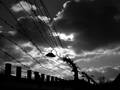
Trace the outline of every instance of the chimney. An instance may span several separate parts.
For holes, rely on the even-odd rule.
[[[21,78],[21,71],[22,73],[21,67],[18,66],[16,69],[16,76],[17,78]]]
[[[11,74],[11,64],[10,63],[6,63],[5,66],[5,76],[9,77]]]
[[[27,70],[27,79],[31,79],[32,77],[32,71],[31,70]]]
[[[35,78],[35,80],[39,80],[40,78],[39,72],[34,72]]]

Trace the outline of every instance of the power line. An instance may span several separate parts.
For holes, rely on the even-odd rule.
[[[38,2],[36,2],[37,0],[34,0],[34,3],[37,6],[37,9],[36,12],[34,11],[33,14],[35,14],[36,15],[36,13],[39,13],[40,14],[41,13],[44,16],[45,14],[44,11],[41,9],[39,1]],[[54,37],[51,38],[51,36],[53,36],[51,31],[49,25],[48,25],[48,31],[50,31],[48,32],[50,35],[48,35],[48,41],[50,39],[50,41],[53,45],[57,46],[56,41],[53,40]],[[44,22],[43,23],[46,24],[43,18],[43,19]],[[37,17],[38,18],[38,17]],[[41,17],[42,18],[42,17]],[[51,35],[51,36],[50,36]]]
[[[31,68],[28,66],[23,64],[14,57],[11,55],[6,51],[0,48],[0,52],[2,52],[8,56],[13,60],[14,60],[18,63],[24,67],[26,67],[23,69],[28,68],[25,70],[29,70]],[[51,70],[51,69],[46,68],[42,66],[42,68],[49,70]],[[60,72],[54,71],[58,73]],[[1,69],[3,70],[2,67]],[[52,71],[53,71],[54,70],[52,70]],[[33,72],[34,72],[34,71],[33,70]]]
[[[32,19],[35,26],[36,24],[37,29],[39,33],[42,37],[44,39],[40,39],[44,41],[45,40],[50,47],[52,47],[47,40],[50,40],[48,39],[50,38],[46,39],[46,37],[44,37],[44,35],[42,33],[39,29],[39,27],[33,19]],[[30,14],[29,14],[21,4],[20,2],[21,7],[23,8],[26,13],[27,14],[32,15]],[[45,29],[42,25],[42,29],[44,29],[45,31]],[[34,17],[33,15],[32,17]],[[30,8],[30,7],[29,6],[29,8]],[[44,24],[44,23],[43,22],[43,24]]]
[[[40,13],[44,16],[45,16],[45,12],[41,9],[40,5],[42,4],[39,2],[36,3],[35,0],[34,1],[35,6],[36,5],[38,9],[37,8],[36,13],[34,10],[33,14],[37,15],[36,14],[37,11],[40,15]],[[47,35],[49,36],[48,39],[49,40],[50,39],[53,44],[57,46],[56,39],[55,41],[52,39],[56,37],[51,38],[52,35],[53,37],[52,32],[48,24],[48,30],[51,36]],[[47,24],[45,22],[42,23]],[[25,1],[28,1],[30,3],[28,0]],[[43,8],[43,7],[42,6],[42,8]],[[37,16],[37,18],[38,18],[38,17]]]
[[[0,3],[10,13],[10,15],[12,15],[13,18],[22,29],[23,32],[20,31],[20,30],[18,30],[22,35],[24,35],[24,37],[28,38],[29,41],[31,41],[31,42],[37,49],[41,53],[43,52],[39,49],[39,47],[36,45],[36,43],[34,43],[34,41],[26,34],[26,30],[23,28],[23,25],[22,25],[17,21],[17,19],[13,13],[8,8],[4,3],[2,0],[0,0]],[[24,33],[23,33],[24,32]]]
[[[8,25],[10,28],[15,29],[15,27],[11,25],[9,23],[0,17],[1,20],[3,20],[5,24]],[[5,38],[20,48],[20,46],[12,40],[9,39],[6,37],[2,35],[3,38]],[[37,60],[35,60],[35,58],[34,57],[30,56],[33,60],[37,61]],[[62,69],[62,68],[58,67],[59,68]],[[0,34],[1,35],[1,34]],[[27,54],[27,53],[26,53]],[[56,66],[57,67],[57,66]],[[48,68],[47,68],[48,69]]]
[[[14,19],[18,22],[14,15],[12,14],[10,10],[6,7],[6,8],[10,13]],[[30,39],[29,40],[35,45]],[[25,36],[27,35],[21,34]],[[21,25],[20,26],[23,28]],[[13,26],[12,28],[14,28]],[[3,4],[3,6],[4,6],[4,5]],[[20,30],[19,31],[20,33]],[[28,38],[28,37],[27,36],[27,38]],[[48,68],[47,67],[47,69],[48,69]]]
[[[1,34],[0,33],[0,37],[1,37],[11,42],[20,48],[24,53],[32,58],[32,60],[34,60],[38,63],[39,63],[36,59],[29,54],[28,54],[26,50],[25,50],[19,45],[14,41]],[[0,19],[5,21],[5,24],[9,25],[13,30],[14,28],[14,27],[8,23],[8,22],[1,18]]]
[[[34,3],[37,6],[38,9],[36,10],[37,13],[42,14],[43,16],[45,15],[41,8],[39,2],[36,2],[37,0],[34,0]],[[51,38],[52,34],[48,25],[48,30],[49,32],[48,32],[50,35],[48,35],[49,40],[50,39],[51,43],[53,43],[54,46],[57,46],[56,42],[55,43],[53,39],[54,39],[54,37]],[[43,19],[43,21],[45,20]],[[44,24],[45,22],[43,22]],[[41,17],[42,18],[42,17]],[[50,36],[51,35],[51,36]]]
[[[0,37],[4,38],[9,41],[16,45],[17,46],[25,53],[33,59],[31,60],[35,60],[38,64],[39,63],[36,59],[29,54],[28,54],[26,50],[25,50],[19,45],[14,41],[1,34],[0,33]],[[5,23],[5,24],[9,25],[13,30],[14,28],[14,27],[8,23],[7,22],[6,20]],[[1,18],[0,17],[0,19],[1,19]]]
[[[50,18],[51,21],[50,22],[53,20],[50,14],[49,13],[49,12],[46,7],[43,1],[41,0],[39,0],[40,5],[42,6],[41,11],[43,11],[45,16],[48,16],[46,17]],[[51,28],[49,28],[51,34],[53,37],[53,32]],[[56,44],[58,44],[59,46],[59,44],[56,38],[54,37]]]
[[[46,8],[44,9],[46,9],[45,12],[47,15],[47,16],[51,16],[50,15]],[[42,1],[41,3],[43,6],[44,8],[45,6],[43,2]],[[63,47],[61,42],[60,41],[59,37],[58,39],[59,41],[62,47]],[[56,32],[57,32],[55,26],[53,26],[55,31]],[[35,3],[35,5],[36,5],[36,4]]]
[[[16,30],[16,27],[15,27],[7,22],[7,21],[0,17],[1,22],[2,21],[12,29]]]
[[[43,9],[46,15],[51,18],[51,23],[53,20],[50,14],[43,1],[41,0],[39,0],[41,4],[43,7]],[[62,42],[61,41],[59,37],[60,36],[56,37],[57,40],[58,38],[58,41],[61,47],[63,48]],[[58,32],[54,24],[53,23],[53,28],[51,26],[51,30],[52,28],[55,32],[57,35]]]
[[[11,55],[6,51],[0,48],[1,53],[2,52],[11,58],[11,59],[16,61],[16,62],[29,69],[30,67],[27,66],[21,63],[20,61],[16,60],[16,58]]]
[[[14,44],[18,47],[27,55],[33,59],[31,60],[35,60],[38,64],[38,62],[32,55],[28,54],[26,50],[23,49],[25,48],[23,48],[18,44],[14,41],[1,34],[0,33],[0,37],[1,37],[9,41]]]
[[[55,41],[52,39],[56,37],[51,38],[48,34],[49,37],[46,37],[48,41],[49,40],[52,44],[57,46],[56,42],[55,44],[56,40],[55,38]],[[40,13],[42,13],[43,16],[43,13],[41,9],[39,7],[41,5],[37,5],[40,3],[36,3],[35,0],[34,0],[34,4],[39,8],[37,10],[39,9],[38,13],[42,12]],[[48,24],[48,30],[51,35],[51,37],[52,35],[53,37],[52,32],[50,28]],[[36,17],[37,15],[35,11],[33,13]],[[44,21],[43,23],[46,25],[46,23]],[[29,8],[32,8],[30,6],[32,5],[30,5]],[[42,31],[39,33],[43,33]],[[54,49],[54,48],[50,46],[50,47]],[[43,36],[44,38],[44,35],[42,34]],[[30,3],[28,0],[25,1],[28,1]],[[44,31],[44,26],[43,29]],[[24,8],[24,10],[25,10],[25,9]],[[33,15],[33,17],[34,17],[34,16]],[[37,18],[38,18],[39,17],[37,17]],[[39,29],[38,28],[38,30],[39,30]],[[40,12],[39,12],[39,11],[40,11]]]
[[[26,51],[19,46],[18,46],[19,45],[14,42],[6,38],[6,39],[13,43],[17,46],[23,51],[28,55],[34,60],[43,68],[45,69],[54,71],[54,70],[47,68],[43,66],[42,67],[42,63],[41,65],[37,60],[27,53],[26,52]],[[16,59],[12,56],[11,56],[14,61]],[[10,56],[7,52],[5,53]],[[57,67],[61,69],[63,68]],[[5,38],[4,36],[1,37]],[[18,60],[17,62],[19,62]],[[0,34],[0,36],[1,36],[1,35]]]

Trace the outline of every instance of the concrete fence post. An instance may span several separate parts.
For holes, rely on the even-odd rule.
[[[27,70],[27,79],[31,79],[32,77],[32,70]]]
[[[50,76],[48,74],[46,77],[46,81],[49,82],[50,82]]]
[[[22,68],[19,66],[17,66],[16,71],[16,76],[17,78],[21,78]]]
[[[10,63],[6,63],[5,66],[5,76],[7,76],[7,77],[11,76],[11,64]]]
[[[41,74],[41,81],[43,81],[44,83],[45,79],[45,74]]]
[[[34,75],[35,80],[39,80],[40,78],[39,72],[34,72],[35,77]]]

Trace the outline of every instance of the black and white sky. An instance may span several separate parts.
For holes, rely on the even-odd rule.
[[[120,1],[118,0],[61,0],[43,0],[50,14],[53,19],[53,22],[50,22],[50,18],[45,15],[44,16],[40,13],[38,13],[34,16],[32,16],[32,11],[36,11],[42,8],[39,3],[39,0],[25,0],[27,1],[19,0],[2,0],[8,8],[7,11],[3,4],[0,4],[0,17],[7,21],[11,25],[15,27],[15,29],[13,29],[7,25],[1,20],[0,21],[0,49],[8,53],[21,63],[30,67],[32,70],[47,74],[54,75],[61,77],[65,77],[72,76],[71,68],[64,62],[58,56],[62,57],[66,55],[69,56],[80,69],[85,71],[90,74],[93,74],[97,78],[101,76],[105,76],[109,79],[114,79],[120,72],[120,29]],[[0,54],[0,62],[1,68],[4,63],[9,62],[15,65],[20,65],[16,61],[12,59],[1,51]],[[56,41],[48,42],[58,37],[62,43],[63,47],[59,45],[55,45]],[[57,57],[51,58],[46,57],[45,55],[52,51],[55,55],[57,51]],[[24,52],[17,46],[9,40],[11,40],[15,42],[26,51],[29,55],[28,55]],[[50,34],[49,27],[55,26],[57,33],[53,31]],[[31,59],[30,55],[35,58],[42,65],[40,65]],[[41,52],[36,48],[34,42],[39,48],[40,48]],[[9,12],[9,9],[12,13],[16,18],[14,19],[13,16]],[[29,37],[34,43],[29,42],[31,41],[26,37]],[[2,34],[5,38],[1,37]],[[53,46],[54,50],[50,47]],[[39,29],[40,31],[42,33],[39,33]]]

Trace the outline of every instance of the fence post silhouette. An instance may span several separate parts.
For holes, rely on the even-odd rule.
[[[31,79],[32,77],[32,70],[27,70],[27,79]]]
[[[46,81],[49,82],[50,82],[50,76],[48,75],[46,75]]]
[[[41,74],[41,81],[43,81],[44,83],[45,79],[45,74]]]
[[[58,78],[56,77],[54,79],[56,83],[58,80]]]
[[[35,77],[34,75],[35,80],[39,80],[40,78],[39,72],[34,72]]]
[[[5,76],[7,77],[11,76],[11,64],[10,63],[6,63],[5,66]]]
[[[54,78],[55,77],[51,76],[51,82],[54,82]]]
[[[17,78],[21,78],[22,68],[19,66],[17,66],[16,71],[16,76]]]

